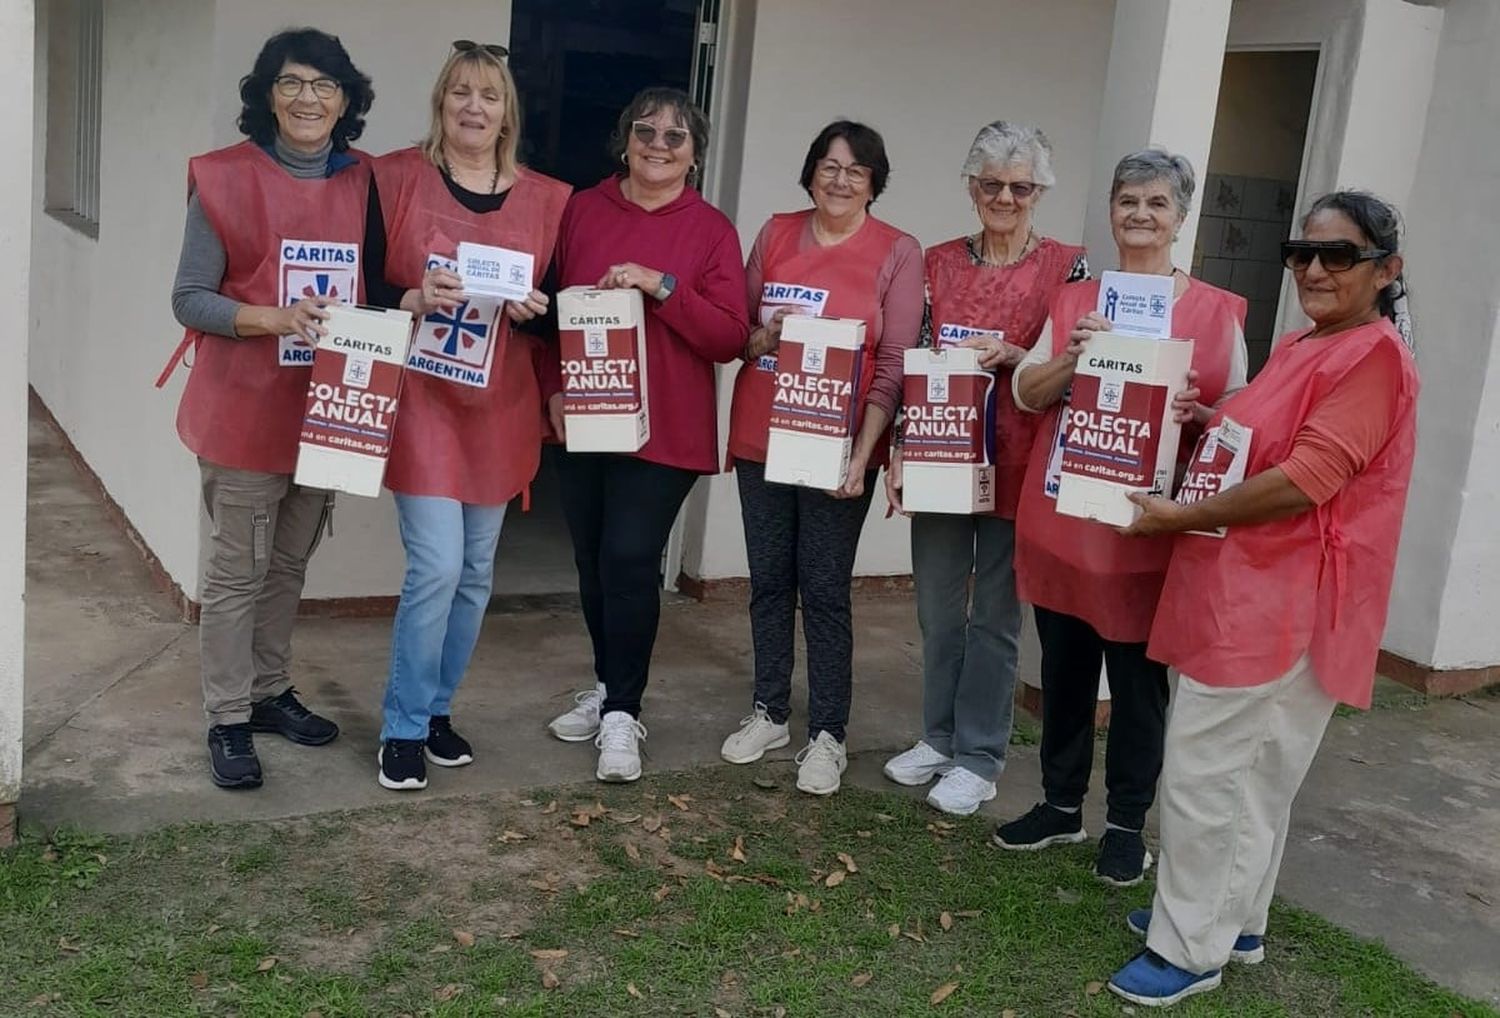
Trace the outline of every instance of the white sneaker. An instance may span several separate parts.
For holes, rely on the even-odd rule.
[[[923,741],[919,741],[911,748],[890,759],[884,766],[884,774],[891,780],[904,786],[919,786],[949,772],[953,767],[952,758],[942,754]]]
[[[976,812],[980,805],[995,798],[997,791],[995,782],[986,780],[963,766],[953,766],[929,792],[926,802],[944,813],[960,816],[967,816]]]
[[[721,757],[728,762],[735,764],[749,764],[761,759],[766,751],[787,746],[791,740],[787,723],[777,724],[771,720],[764,704],[756,703],[752,714],[741,721],[739,730],[726,737],[721,748]]]
[[[605,686],[600,682],[595,688],[578,692],[574,697],[576,706],[553,719],[548,725],[549,731],[558,739],[569,742],[579,742],[586,741],[596,736],[600,727],[600,710],[605,694]]]
[[[798,776],[796,784],[798,789],[811,794],[823,796],[830,795],[838,791],[841,777],[847,766],[847,754],[845,746],[825,731],[820,731],[816,739],[812,741],[797,754],[795,761],[799,766]]]
[[[639,721],[622,711],[612,711],[603,715],[595,743],[600,752],[596,772],[598,780],[606,782],[633,782],[641,777],[641,764],[638,745],[638,741],[646,737],[646,729]]]

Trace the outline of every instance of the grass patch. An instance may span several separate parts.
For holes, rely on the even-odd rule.
[[[1101,983],[1140,946],[1122,924],[1126,910],[1149,902],[1149,887],[1113,892],[1092,879],[1090,845],[1019,856],[991,848],[983,819],[949,823],[912,799],[848,788],[826,802],[793,793],[788,765],[746,771],[714,769],[657,777],[633,786],[539,790],[524,799],[437,800],[274,824],[178,827],[133,839],[98,838],[73,832],[28,837],[0,860],[0,996],[7,1013],[79,1016],[523,1015],[898,1016],[921,1014],[1109,1017],[1126,1013]],[[1175,1013],[1188,1016],[1496,1016],[1494,1010],[1434,987],[1385,952],[1301,911],[1277,908],[1265,965],[1228,971],[1223,991],[1184,1003]],[[940,1005],[929,1002],[947,984],[957,985]]]

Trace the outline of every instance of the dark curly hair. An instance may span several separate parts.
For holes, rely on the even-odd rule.
[[[305,64],[338,81],[349,105],[332,130],[332,144],[335,151],[344,151],[361,136],[374,96],[371,79],[358,70],[338,37],[313,28],[299,28],[282,31],[267,40],[256,59],[252,71],[240,80],[240,95],[243,105],[238,121],[240,131],[262,146],[272,145],[277,135],[278,125],[271,103],[272,83],[288,62]]]

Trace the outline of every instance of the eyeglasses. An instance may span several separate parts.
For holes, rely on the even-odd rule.
[[[860,164],[853,164],[845,165],[831,159],[827,159],[819,162],[816,167],[817,176],[827,182],[834,182],[842,174],[850,185],[854,187],[861,187],[870,182],[872,175],[870,168]]]
[[[1387,257],[1391,252],[1382,248],[1363,249],[1349,241],[1318,242],[1302,240],[1282,242],[1281,247],[1282,263],[1289,269],[1295,271],[1305,271],[1316,257],[1325,271],[1335,273],[1348,271],[1361,262]]]
[[[1037,189],[1037,185],[1032,182],[1012,182],[997,180],[989,178],[974,178],[977,186],[987,199],[994,199],[999,197],[1004,190],[1008,189],[1015,200],[1023,201],[1032,195]]]
[[[631,133],[642,145],[649,146],[655,143],[659,134],[666,148],[676,151],[691,138],[689,129],[681,127],[659,128],[649,122],[638,120],[631,123]]]
[[[280,96],[293,100],[301,95],[305,87],[310,86],[314,95],[321,99],[331,99],[339,93],[342,86],[338,80],[328,77],[319,77],[315,79],[307,79],[294,75],[289,74],[279,76],[273,79],[273,86]]]
[[[482,44],[468,39],[459,39],[452,43],[453,50],[462,53],[470,52],[481,49],[493,56],[499,58],[504,58],[508,56],[508,48],[499,44]]]

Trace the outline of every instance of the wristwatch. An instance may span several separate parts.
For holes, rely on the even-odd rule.
[[[677,278],[672,273],[663,273],[661,282],[658,288],[653,295],[658,302],[663,302],[667,300],[674,291],[677,285]]]

